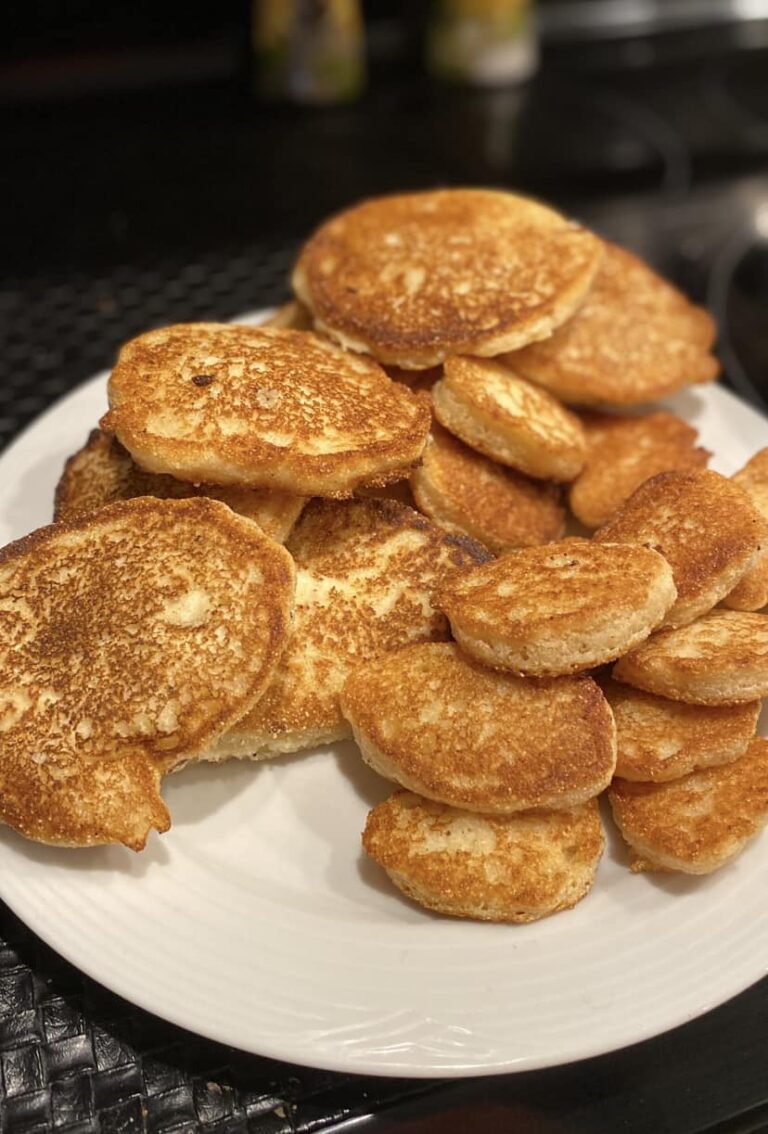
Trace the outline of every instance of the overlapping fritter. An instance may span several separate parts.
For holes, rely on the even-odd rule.
[[[255,526],[220,503],[200,498],[172,501],[144,497],[110,506],[77,520],[41,529],[0,551],[0,689],[0,820],[33,839],[70,846],[119,841],[138,850],[152,826],[165,830],[170,822],[157,790],[160,771],[201,751],[248,710],[270,680],[288,638],[293,608],[295,571],[290,555]]]
[[[486,560],[489,554],[472,541],[448,534],[406,506],[395,501],[357,500],[349,502],[311,501],[290,537],[287,546],[297,565],[296,630],[267,692],[248,714],[206,754],[208,759],[244,756],[263,758],[348,736],[350,729],[340,710],[337,697],[352,667],[410,643],[448,638],[448,623],[432,604],[432,594],[438,583],[460,568]]]
[[[544,387],[567,404],[591,406],[629,406],[648,402],[669,394],[690,383],[710,382],[718,375],[718,362],[710,352],[715,338],[715,323],[704,309],[694,306],[672,285],[657,275],[648,265],[627,250],[607,242],[604,258],[588,295],[573,317],[549,337],[504,358],[515,371]]]
[[[440,587],[435,602],[448,615],[454,635],[463,649],[482,662],[523,675],[554,676],[588,669],[616,658],[646,638],[661,623],[676,595],[671,569],[663,557],[651,549],[629,545],[591,543],[584,540],[567,539],[556,543],[517,551],[481,567],[460,573]]]
[[[646,784],[615,780],[608,793],[615,820],[634,855],[631,869],[635,871],[656,870],[706,874],[718,869],[739,854],[750,840],[763,829],[768,821],[768,740],[755,737],[741,757],[733,762],[699,771],[670,783]]]
[[[427,798],[474,812],[505,814],[532,808],[568,808],[600,794],[613,777],[616,755],[615,726],[610,708],[597,684],[589,677],[564,677],[536,682],[488,669],[467,657],[452,642],[416,645],[378,658],[353,670],[342,689],[341,707],[366,762],[381,775]]]
[[[727,607],[738,610],[757,611],[768,605],[768,540],[758,560],[742,577],[733,589],[723,600]],[[733,481],[746,491],[752,503],[764,518],[768,521],[768,447],[757,452],[740,471],[733,475]]]
[[[574,514],[586,527],[595,528],[605,523],[642,483],[660,473],[675,470],[691,470],[705,467],[711,454],[705,448],[695,446],[698,434],[694,428],[672,414],[661,411],[638,416],[609,415],[593,412],[580,415],[586,441],[586,461],[583,469],[569,488],[569,503]]]
[[[534,477],[568,482],[581,471],[585,461],[586,444],[582,427],[578,419],[549,395],[492,360],[455,357],[446,361],[442,378],[432,390],[434,413],[441,424],[472,447],[494,460]]]
[[[616,775],[626,780],[662,782],[679,778],[701,768],[732,762],[743,754],[754,735],[761,706],[760,700],[734,705],[702,706],[671,700],[605,678],[599,681],[614,713],[617,736],[617,754]]]
[[[394,884],[406,895],[427,908],[442,914],[486,921],[526,923],[572,907],[590,891],[605,843],[597,805],[594,800],[566,811],[540,811],[506,816],[473,814],[420,798],[409,792],[399,791],[369,813],[362,841],[366,852],[385,869]]]
[[[752,504],[746,493],[741,487],[712,470],[662,473],[643,484],[595,535],[597,542],[625,543],[658,549],[671,566],[678,595],[664,622],[665,627],[685,626],[710,610],[731,591],[740,578],[754,565],[768,542],[768,523]]]
[[[369,353],[380,361],[409,369],[430,368],[453,354],[494,355],[549,336],[582,303],[603,255],[601,240],[542,204],[509,193],[476,189],[454,189],[389,196],[365,201],[324,222],[304,246],[292,277],[297,296],[312,312],[316,326],[351,350]]]
[[[448,530],[474,537],[495,553],[500,554],[513,548],[538,545],[562,537],[565,526],[565,511],[558,486],[526,477],[514,470],[500,466],[464,444],[437,423],[433,423],[429,440],[420,464],[411,476],[411,486],[418,508]]]
[[[305,504],[305,497],[268,489],[194,485],[167,475],[148,473],[139,468],[118,441],[99,430],[93,430],[85,445],[67,461],[56,489],[54,520],[59,521],[68,520],[111,503],[141,496],[176,499],[202,495],[223,502],[234,511],[257,523],[266,534],[279,543],[284,542]]]
[[[693,704],[714,705],[744,703],[768,696],[768,615],[717,609],[685,627],[661,631],[622,657],[614,666],[613,675],[617,680],[660,696]]]
[[[122,348],[108,385],[110,409],[100,423],[105,432],[113,433],[142,468],[193,482],[268,488],[304,495],[349,496],[362,483],[383,484],[405,477],[424,449],[430,421],[428,409],[403,386],[392,381],[376,363],[344,351],[313,332],[273,328],[198,323],[168,327],[139,336]]]

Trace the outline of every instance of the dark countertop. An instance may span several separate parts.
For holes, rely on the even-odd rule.
[[[8,439],[57,395],[109,362],[117,343],[150,324],[187,317],[222,317],[282,299],[294,249],[309,227],[329,212],[368,193],[439,184],[501,184],[540,194],[643,252],[703,302],[714,295],[711,267],[764,190],[768,142],[761,131],[741,129],[728,100],[739,96],[757,116],[765,54],[735,61],[727,52],[699,66],[674,62],[647,73],[549,69],[528,89],[485,93],[441,88],[407,76],[381,83],[357,106],[319,111],[259,107],[234,88],[214,84],[0,107],[5,159],[0,167],[2,274],[0,297],[0,442]],[[377,1111],[362,1128],[385,1131],[514,1131],[523,1134],[743,1132],[768,1128],[768,981],[675,1032],[610,1055],[553,1070],[443,1084],[364,1079],[278,1065],[201,1040],[126,1005],[63,963],[0,906],[0,1127],[12,1131],[242,1131],[324,1130]],[[734,371],[743,360],[756,402],[765,374],[763,301],[768,285],[763,244],[748,248],[743,289],[726,291],[721,319],[734,315],[749,332],[732,340]]]

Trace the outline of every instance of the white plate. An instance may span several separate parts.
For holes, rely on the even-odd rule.
[[[709,878],[632,876],[613,838],[591,894],[573,910],[525,927],[486,925],[433,917],[405,901],[361,854],[360,835],[368,808],[389,793],[389,787],[365,768],[351,743],[269,763],[190,767],[167,782],[165,793],[175,824],[138,856],[122,848],[58,851],[26,842],[7,829],[0,832],[0,894],[33,931],[88,974],[138,1005],[208,1037],[274,1058],[350,1072],[446,1077],[537,1068],[598,1054],[662,1032],[725,1001],[764,975],[768,962],[768,839],[757,840],[734,865]],[[5,542],[50,519],[53,490],[63,461],[83,440],[105,406],[104,375],[81,387],[43,416],[0,458],[0,541]],[[717,454],[713,466],[729,474],[768,441],[767,421],[722,389],[688,391],[670,403],[701,430],[702,442]]]

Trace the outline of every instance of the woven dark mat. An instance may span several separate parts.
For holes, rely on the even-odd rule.
[[[139,1131],[185,1134],[195,1131],[248,1132],[320,1131],[346,1119],[379,1109],[389,1101],[431,1089],[430,1083],[349,1076],[309,1070],[250,1056],[193,1035],[144,1013],[87,979],[36,938],[0,902],[0,1130],[9,1134],[41,1134],[52,1129],[70,1134],[108,1134]],[[244,311],[281,302],[287,295],[287,278],[295,247],[274,243],[203,255],[189,260],[118,269],[103,278],[72,275],[53,281],[6,281],[0,293],[0,447],[6,444],[50,403],[96,371],[109,366],[121,341],[151,326],[192,319],[226,319]]]
[[[377,1079],[310,1070],[251,1056],[201,1038],[142,1012],[79,973],[26,929],[4,906],[0,906],[0,1128],[14,1134],[38,1134],[55,1129],[70,1134],[114,1134],[132,1131],[183,1134],[201,1131],[261,1134],[320,1131],[343,1119],[369,1113],[388,1102],[431,1089],[428,1082]]]

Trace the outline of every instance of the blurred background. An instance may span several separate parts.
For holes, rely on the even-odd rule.
[[[197,318],[222,319],[285,299],[289,269],[303,236],[328,213],[368,194],[460,184],[501,186],[540,196],[642,254],[715,314],[726,379],[753,404],[768,405],[768,0],[350,0],[216,0],[7,0],[0,45],[0,446],[59,395],[111,362],[119,342],[153,325]],[[52,954],[0,906],[0,967],[22,990],[18,1000],[0,998],[0,1127],[15,1131],[199,1130],[318,1131],[431,1091],[415,1118],[403,1112],[399,1130],[485,1130],[554,1131],[740,1131],[768,1129],[765,1054],[768,1043],[768,985],[764,982],[716,1012],[666,1037],[572,1068],[449,1087],[338,1076],[270,1064],[185,1035],[104,993]],[[54,1064],[38,1028],[53,1019],[70,1055]]]
[[[104,361],[104,344],[171,315],[223,314],[282,299],[290,259],[303,235],[327,213],[367,194],[434,185],[479,184],[506,186],[543,197],[641,252],[700,301],[710,303],[721,325],[721,351],[731,382],[754,401],[768,390],[768,345],[764,314],[768,280],[768,0],[466,0],[228,0],[196,5],[180,0],[31,0],[6,4],[0,63],[3,312],[20,294],[37,309],[40,285],[71,290],[61,324],[72,331],[92,308],[99,317],[76,352],[83,375]],[[157,311],[140,308],[148,289],[155,292]],[[49,369],[71,364],[70,353],[49,360]]]

